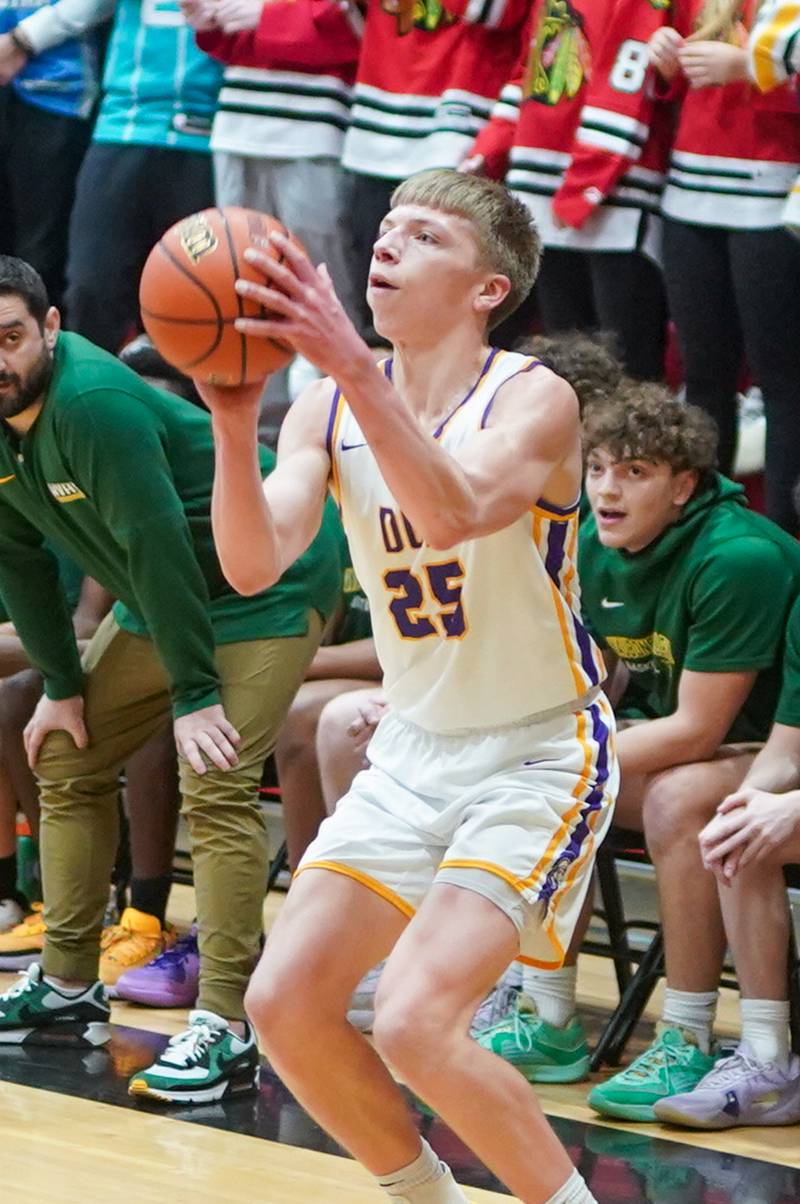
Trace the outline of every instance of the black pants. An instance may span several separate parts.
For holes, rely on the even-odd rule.
[[[41,275],[53,305],[62,306],[69,220],[75,192],[75,183],[91,134],[91,121],[56,114],[21,100],[11,87],[0,88],[0,251],[19,257],[32,265]]]
[[[629,376],[644,380],[663,379],[667,316],[662,275],[657,266],[641,252],[592,252],[546,248],[536,288],[539,310],[544,329],[549,334],[570,330],[601,330],[613,332],[617,339],[619,352]]]
[[[797,531],[799,523],[792,502],[792,490],[800,475],[800,243],[781,227],[764,230],[732,230],[668,220],[665,224],[665,270],[670,309],[677,329],[684,365],[688,400],[710,412],[720,428],[720,465],[723,472],[730,472],[735,452],[737,424],[736,387],[744,355],[764,397],[767,426],[766,455],[766,503],[768,516],[790,531]]]
[[[134,145],[92,143],[79,174],[69,237],[69,255],[67,271],[67,305],[70,327],[110,352],[118,351],[128,331],[139,326],[138,288],[141,272],[149,251],[164,231],[181,218],[215,203],[210,153]]]
[[[373,248],[381,221],[390,208],[390,197],[401,180],[376,177],[354,172],[347,172],[347,186],[350,192],[350,204],[351,222],[350,237],[353,259],[353,277],[356,285],[357,323],[362,334],[370,341],[376,341],[371,314],[365,297]]]

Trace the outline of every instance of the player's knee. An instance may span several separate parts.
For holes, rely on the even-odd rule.
[[[296,978],[275,968],[274,971],[254,977],[247,988],[244,1001],[245,1010],[255,1029],[263,1046],[270,1052],[274,1054],[289,1050],[302,1032],[313,1019],[308,993],[302,983],[298,985]]]
[[[373,1028],[373,1041],[381,1056],[409,1082],[419,1085],[431,1071],[435,1063],[437,1052],[441,1052],[447,1033],[453,1028],[441,1013],[443,1009],[436,1007],[431,986],[420,984],[418,989],[413,981],[378,991],[376,998]]]
[[[684,841],[695,842],[700,831],[713,815],[720,798],[709,796],[707,791],[699,787],[698,766],[682,765],[659,774],[648,790],[643,809],[644,832],[649,852],[654,861],[674,850]]]
[[[347,735],[347,730],[359,713],[357,696],[362,692],[358,691],[354,693],[345,693],[333,698],[324,706],[319,717],[317,729],[317,747],[329,750],[335,750],[345,743],[349,744],[352,740]]]

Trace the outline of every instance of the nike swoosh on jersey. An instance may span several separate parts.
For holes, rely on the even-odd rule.
[[[611,601],[604,597],[601,601],[601,607],[605,609],[611,609],[615,608],[624,607],[625,603],[618,601]]]
[[[352,450],[366,446],[366,442],[362,442],[354,444],[346,444],[343,440],[340,445],[340,450],[343,452],[347,451]]]

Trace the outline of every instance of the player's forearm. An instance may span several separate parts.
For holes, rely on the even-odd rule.
[[[747,775],[746,785],[769,792],[778,793],[795,790],[800,784],[800,729],[776,725],[767,743],[755,759]]]
[[[264,494],[257,438],[258,410],[255,406],[245,420],[239,412],[230,417],[214,412],[213,425],[216,455],[211,514],[215,545],[225,577],[238,593],[249,596],[268,588],[278,580],[283,570],[276,528]]]
[[[351,367],[345,380],[338,381],[377,461],[386,484],[420,539],[432,548],[447,548],[470,536],[478,523],[476,498],[463,470],[419,424],[371,356],[367,355]]]
[[[628,775],[658,772],[675,766],[708,760],[714,755],[721,742],[715,734],[701,730],[697,722],[691,722],[677,713],[667,717],[646,721],[621,730],[617,737],[617,747],[621,772]]]

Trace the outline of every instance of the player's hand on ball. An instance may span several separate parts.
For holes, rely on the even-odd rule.
[[[250,384],[228,386],[216,385],[200,380],[194,380],[194,385],[202,400],[213,414],[225,414],[235,410],[238,414],[249,409],[254,409],[258,412],[266,378]]]
[[[88,747],[89,740],[84,721],[84,698],[80,695],[60,700],[51,700],[46,695],[42,695],[23,733],[23,740],[28,763],[32,770],[36,765],[41,747],[47,735],[54,731],[65,731],[71,736],[76,747],[82,749]]]
[[[366,346],[348,317],[336,294],[325,265],[315,268],[307,256],[282,234],[274,232],[269,235],[270,244],[278,251],[283,262],[254,247],[245,252],[246,261],[265,276],[265,284],[256,284],[241,279],[235,284],[238,294],[261,305],[276,316],[268,318],[238,318],[235,324],[236,330],[247,335],[279,340],[290,345],[324,374],[335,377],[366,350]]]
[[[222,705],[214,704],[175,719],[173,727],[176,745],[179,756],[188,761],[193,770],[200,775],[205,774],[210,764],[226,772],[239,764],[236,749],[241,742],[241,736],[227,719]]]

